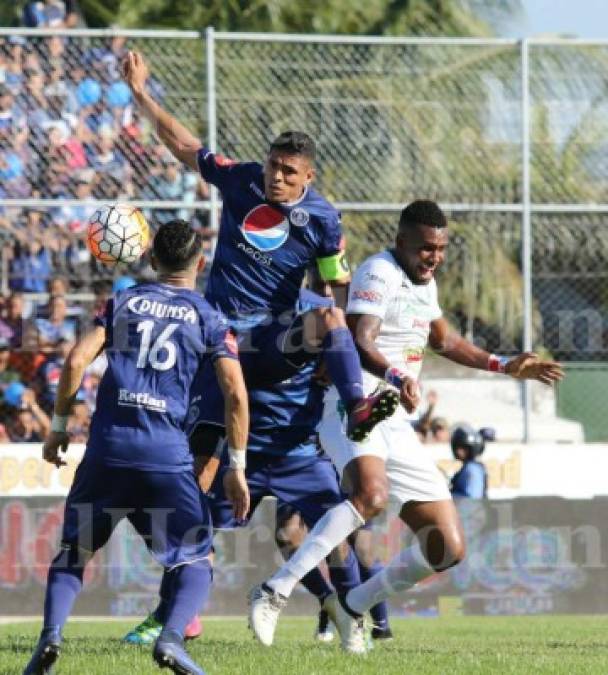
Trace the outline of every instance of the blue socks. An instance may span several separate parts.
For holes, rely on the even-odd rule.
[[[186,626],[196,614],[198,614],[208,598],[212,580],[212,570],[209,560],[205,559],[188,564],[184,564],[165,572],[163,576],[163,584],[170,584],[170,597],[167,603],[163,632],[175,632],[183,638]]]
[[[167,621],[167,617],[171,595],[173,580],[173,575],[165,568],[161,581],[159,592],[160,601],[158,606],[154,612],[154,616],[158,622],[164,625]]]
[[[67,548],[60,551],[51,564],[49,569],[44,608],[44,628],[63,628],[69,616],[75,600],[82,588],[83,582],[84,564],[79,559],[79,550],[75,548]]]
[[[369,611],[375,627],[382,629],[387,629],[389,625],[389,616],[387,602],[383,601],[373,606]],[[372,565],[368,567],[359,562],[359,570],[362,583],[363,583],[376,574],[382,571],[384,567],[380,562],[376,561]]]
[[[343,327],[330,330],[325,337],[322,344],[325,361],[329,375],[339,394],[348,412],[364,397],[363,390],[361,365],[354,341],[348,328]]]
[[[348,555],[345,561],[339,565],[330,565],[329,569],[330,573],[330,577],[333,585],[339,595],[345,595],[348,591],[361,584],[358,562],[352,549],[349,549]]]

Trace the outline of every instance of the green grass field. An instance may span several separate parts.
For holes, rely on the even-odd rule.
[[[245,620],[206,619],[204,637],[190,644],[190,651],[211,675],[397,675],[415,673],[435,675],[510,673],[585,674],[608,674],[608,617],[571,617],[460,618],[401,620],[392,621],[396,637],[394,641],[377,645],[369,655],[357,658],[343,655],[335,644],[315,644],[311,638],[314,625],[312,619],[282,619],[273,649],[264,648],[253,641],[245,626]],[[65,648],[56,668],[57,675],[149,675],[157,671],[147,649],[124,646],[119,641],[129,623],[73,623],[67,628]],[[20,673],[30,654],[40,626],[32,624],[0,625],[0,674],[7,675]]]

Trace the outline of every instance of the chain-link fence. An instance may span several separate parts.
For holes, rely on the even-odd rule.
[[[509,354],[533,346],[566,361],[604,361],[608,333],[605,319],[608,230],[605,226],[608,165],[604,158],[607,46],[574,42],[522,44],[507,40],[385,39],[208,33],[77,31],[9,31],[0,40],[0,178],[3,290],[45,291],[49,277],[58,272],[69,277],[75,290],[91,292],[93,282],[113,275],[86,257],[82,234],[95,200],[129,201],[146,206],[153,223],[178,214],[193,216],[206,234],[211,256],[219,206],[215,192],[173,162],[131,101],[118,69],[126,48],[140,48],[151,64],[150,91],[168,110],[224,154],[241,159],[261,159],[272,137],[285,128],[301,128],[315,137],[319,153],[317,186],[342,208],[353,263],[390,243],[401,206],[416,197],[434,198],[446,207],[454,224],[448,259],[440,278],[442,305],[464,333],[492,351]],[[143,274],[145,265],[131,273]]]

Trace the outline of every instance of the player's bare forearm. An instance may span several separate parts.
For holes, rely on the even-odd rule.
[[[101,351],[104,345],[106,336],[105,329],[101,327],[97,327],[77,342],[70,352],[63,367],[58,386],[54,410],[57,415],[64,416],[69,415],[74,400],[82,382],[86,369]]]
[[[360,314],[349,314],[347,317],[347,323],[353,335],[363,368],[380,379],[384,379],[386,371],[391,365],[387,359],[378,350],[376,346],[375,341],[379,333],[381,324],[381,319],[375,316]]]
[[[149,73],[147,65],[141,54],[130,50],[122,63],[123,75],[133,94],[135,100],[153,126],[161,141],[175,157],[196,171],[198,170],[197,159],[197,153],[201,146],[200,141],[182,124],[159,105],[146,90],[146,83]]]
[[[440,319],[431,323],[430,344],[436,352],[456,363],[473,368],[484,370],[488,369],[490,365],[490,354],[486,351],[477,347],[454,331],[450,329],[445,319]],[[500,371],[516,379],[533,379],[550,386],[564,378],[564,371],[559,363],[548,360],[542,360],[534,353],[528,351],[511,358],[505,357]],[[502,360],[497,357],[492,357],[497,361]]]
[[[225,418],[226,434],[229,447],[242,450],[246,449],[249,430],[249,410],[247,393],[239,361],[235,359],[221,358],[216,361],[216,370],[218,381],[224,397],[225,405]]]
[[[161,141],[175,157],[195,171],[198,171],[197,154],[201,146],[200,140],[195,137],[188,129],[161,107],[145,90],[138,95],[134,95],[135,99],[148,119],[153,125],[158,136]]]
[[[477,369],[486,370],[490,354],[464,338],[451,328],[446,320],[442,318],[432,322],[429,339],[429,343],[435,352],[455,363]]]

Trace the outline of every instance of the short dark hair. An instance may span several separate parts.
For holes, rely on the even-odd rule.
[[[316,148],[314,140],[307,134],[301,131],[289,130],[283,132],[273,140],[270,146],[270,151],[276,150],[293,155],[301,155],[314,162],[316,154]]]
[[[418,225],[425,225],[437,228],[444,228],[448,226],[448,222],[446,217],[441,208],[433,200],[416,200],[403,209],[400,215],[399,224],[399,230]]]
[[[185,220],[175,219],[160,226],[154,238],[153,252],[160,264],[169,271],[181,271],[187,269],[192,261],[202,250],[202,239],[199,233],[192,228]]]

